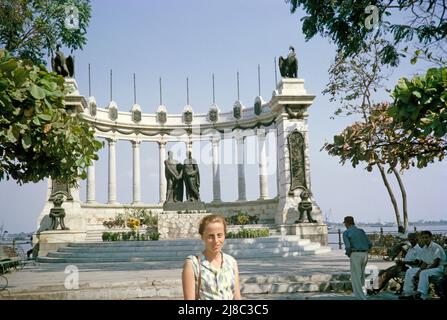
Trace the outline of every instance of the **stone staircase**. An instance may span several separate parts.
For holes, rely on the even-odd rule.
[[[48,256],[38,258],[38,262],[53,263],[91,263],[124,262],[167,261],[180,261],[185,259],[188,255],[197,253],[203,250],[203,242],[199,239],[177,239],[175,240],[140,241],[96,242],[74,243],[70,243],[67,247],[61,248],[54,252],[49,252]],[[227,239],[223,251],[237,258],[251,259],[249,258],[257,259],[281,257],[294,257],[306,255],[312,255],[330,252],[331,248],[322,246],[318,243],[314,243],[309,240],[301,239],[297,236],[270,236],[272,237],[245,239]]]

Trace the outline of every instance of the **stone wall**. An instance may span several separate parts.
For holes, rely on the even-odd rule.
[[[234,202],[229,202],[213,203],[206,204],[207,211],[211,214],[211,213],[220,214],[226,217],[229,216],[236,215],[240,211],[241,211],[250,215],[256,215],[260,217],[258,223],[274,223],[275,214],[278,204],[277,198],[272,199],[254,201]]]
[[[202,218],[208,215],[208,213],[187,213],[183,214],[175,213],[165,212],[158,215],[158,231],[160,234],[160,239],[166,239],[189,238],[200,238],[198,230],[199,224]]]

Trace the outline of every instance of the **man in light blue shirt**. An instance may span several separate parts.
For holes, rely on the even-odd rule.
[[[350,268],[353,293],[356,298],[362,300],[367,300],[364,292],[365,280],[365,268],[368,261],[368,252],[371,248],[373,246],[363,230],[356,227],[352,216],[345,216],[343,223],[347,229],[343,233],[343,239],[345,246],[346,255],[350,258]]]

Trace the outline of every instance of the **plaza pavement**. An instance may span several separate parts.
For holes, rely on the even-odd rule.
[[[181,276],[183,262],[179,261],[153,262],[89,263],[70,265],[63,263],[28,263],[23,270],[6,274],[9,284],[6,290],[0,291],[0,299],[182,299]],[[256,259],[238,259],[241,282],[241,291],[244,299],[309,300],[326,300],[354,299],[350,296],[349,261],[342,250],[334,250],[324,254],[286,258]],[[373,256],[367,265],[374,265],[383,270],[393,264]],[[384,292],[369,298],[373,300],[394,300],[398,297],[392,292]],[[72,273],[77,269],[79,273]]]

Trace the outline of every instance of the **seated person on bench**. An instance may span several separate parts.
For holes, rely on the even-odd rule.
[[[446,263],[446,255],[444,249],[438,244],[432,241],[432,233],[429,231],[421,231],[421,243],[422,245],[420,258],[423,261],[419,267],[411,268],[406,271],[404,283],[403,294],[400,298],[405,299],[429,299],[428,291],[429,287],[429,280],[430,276],[442,276],[444,271],[444,266]],[[418,281],[417,288],[417,292],[414,291],[416,281]]]
[[[408,234],[405,230],[403,226],[399,226],[398,228],[398,232],[397,236],[400,240],[398,244],[394,245],[388,252],[389,260],[393,261],[401,252],[403,258],[409,249],[411,245],[408,239]]]
[[[379,285],[378,289],[374,289],[372,293],[378,293],[388,284],[389,280],[400,275],[401,272],[405,272],[408,268],[420,266],[421,261],[419,257],[421,248],[418,244],[418,237],[416,233],[408,233],[408,239],[410,246],[403,260],[397,260],[395,265],[390,267],[385,270],[381,270],[379,274]]]

